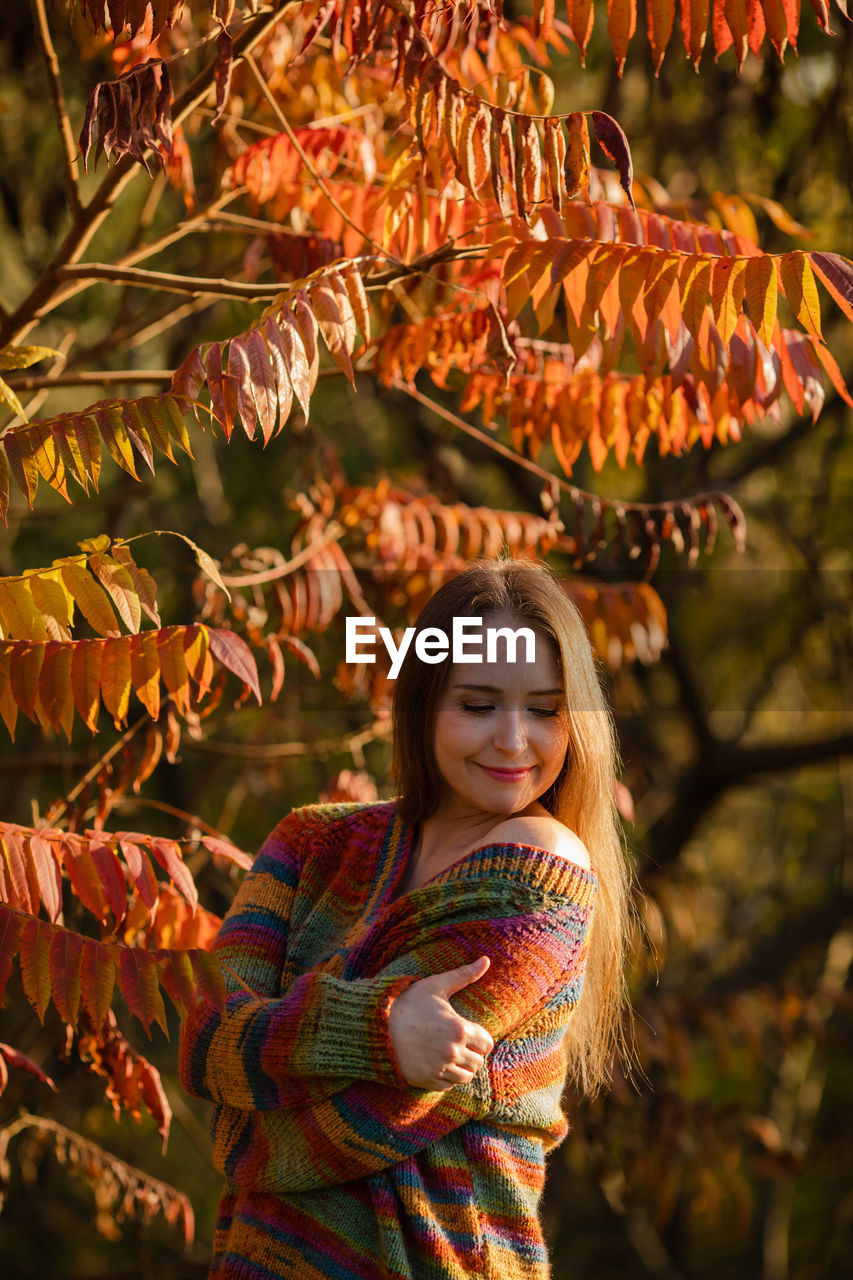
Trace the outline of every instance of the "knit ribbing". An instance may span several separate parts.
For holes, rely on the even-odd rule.
[[[225,1017],[201,1005],[186,1023],[181,1052],[181,1076],[188,1090],[218,1102],[213,1124],[215,1162],[229,1182],[220,1209],[213,1275],[222,1280],[323,1276],[343,1280],[459,1280],[476,1276],[542,1280],[549,1273],[537,1213],[544,1176],[544,1152],[563,1139],[568,1128],[559,1103],[565,1076],[564,1034],[583,982],[596,875],[532,845],[484,845],[403,898],[393,901],[412,838],[388,805],[311,806],[293,813],[275,828],[247,877],[215,944],[232,989]],[[407,1086],[398,1073],[386,1021],[392,1001],[409,983],[483,955],[492,961],[486,977],[452,997],[457,1011],[489,1028],[497,1045],[472,1083],[437,1094]]]

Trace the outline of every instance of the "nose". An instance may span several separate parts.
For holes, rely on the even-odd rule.
[[[524,750],[526,743],[526,735],[523,716],[519,709],[505,708],[496,719],[494,735],[494,744],[497,749],[506,753],[517,754]]]

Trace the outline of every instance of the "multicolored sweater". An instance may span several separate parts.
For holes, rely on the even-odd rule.
[[[413,891],[395,899],[413,839],[391,803],[311,806],[296,810],[275,827],[248,873],[214,943],[230,992],[223,1015],[201,1003],[183,1027],[180,1076],[187,1091],[216,1102],[212,1124],[215,1163],[226,1179],[215,1238],[211,1280],[470,1280],[545,1280],[549,1268],[537,1211],[544,1181],[544,1154],[565,1137],[568,1126],[560,1104],[567,1069],[562,1037],[583,983],[596,874],[530,844],[493,844],[480,847]],[[471,1083],[435,1093],[408,1086],[398,1071],[388,1029],[388,1011],[395,996],[421,977],[448,970],[484,954],[492,960],[485,977],[452,997],[458,1012],[489,1029],[496,1046]]]

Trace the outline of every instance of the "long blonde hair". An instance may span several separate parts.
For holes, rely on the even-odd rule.
[[[419,614],[416,628],[438,627],[450,634],[453,617],[506,613],[551,639],[558,651],[569,737],[562,773],[539,801],[558,819],[576,833],[588,849],[599,884],[585,980],[566,1040],[570,1077],[588,1094],[609,1081],[614,1054],[627,1055],[624,1018],[628,1011],[625,974],[628,935],[631,922],[631,879],[615,805],[617,750],[613,722],[596,669],[595,660],[584,623],[556,577],[546,566],[523,560],[481,560],[475,562],[444,583]],[[427,664],[413,659],[410,649],[396,683],[393,717],[394,730],[393,767],[400,795],[397,808],[403,820],[413,825],[427,818],[439,805],[444,784],[434,757],[435,715],[449,675],[451,663]]]

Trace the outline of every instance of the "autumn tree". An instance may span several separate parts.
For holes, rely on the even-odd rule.
[[[548,556],[586,620],[602,663],[613,673],[629,768],[618,800],[626,818],[651,784],[631,763],[659,746],[632,712],[637,690],[673,674],[700,749],[646,832],[641,911],[649,942],[637,952],[638,1057],[657,1090],[640,1106],[626,1081],[578,1126],[573,1177],[592,1174],[647,1274],[676,1274],[665,1238],[669,1223],[726,1212],[748,1221],[752,1192],[739,1160],[750,1141],[777,1173],[799,1157],[774,1112],[711,1105],[684,1064],[692,1037],[721,1062],[742,1057],[796,1072],[795,1048],[822,1034],[850,968],[841,944],[826,955],[822,987],[756,989],[757,977],[714,976],[723,1000],[654,991],[650,954],[668,932],[723,929],[707,899],[693,912],[689,887],[666,875],[704,811],[737,777],[797,763],[790,751],[724,764],[676,634],[666,668],[656,668],[669,632],[659,577],[744,546],[746,521],[728,486],[708,483],[707,458],[730,454],[754,468],[749,442],[776,430],[800,437],[823,411],[853,404],[834,351],[849,353],[853,265],[832,246],[803,249],[811,234],[772,190],[689,189],[633,169],[634,138],[618,119],[619,81],[633,60],[664,81],[678,50],[706,77],[712,51],[733,81],[831,26],[824,0],[804,20],[789,0],[682,1],[676,27],[674,3],[637,7],[580,0],[508,4],[109,0],[34,1],[3,17],[16,138],[8,131],[0,322],[0,512],[8,529],[0,582],[0,712],[32,795],[16,791],[0,825],[0,985],[6,988],[0,1083],[28,1109],[8,1107],[0,1136],[0,1171],[45,1169],[44,1140],[95,1186],[97,1224],[109,1236],[119,1220],[161,1213],[191,1240],[194,1220],[185,1185],[141,1169],[73,1097],[87,1071],[105,1081],[106,1101],[169,1136],[172,1106],[159,1069],[170,1055],[157,1031],[145,1050],[132,1022],[168,1033],[199,990],[216,1003],[223,984],[206,950],[249,855],[231,841],[235,814],[248,796],[372,798],[387,767],[388,671],[342,663],[342,617],[360,613],[403,627],[446,572],[478,553]],[[572,101],[588,53],[603,98],[591,108]],[[459,459],[499,477],[474,501]],[[851,752],[830,714],[825,758]],[[121,814],[144,808],[146,831],[125,830]],[[213,813],[205,783],[228,779]],[[39,196],[25,195],[30,162]]]

